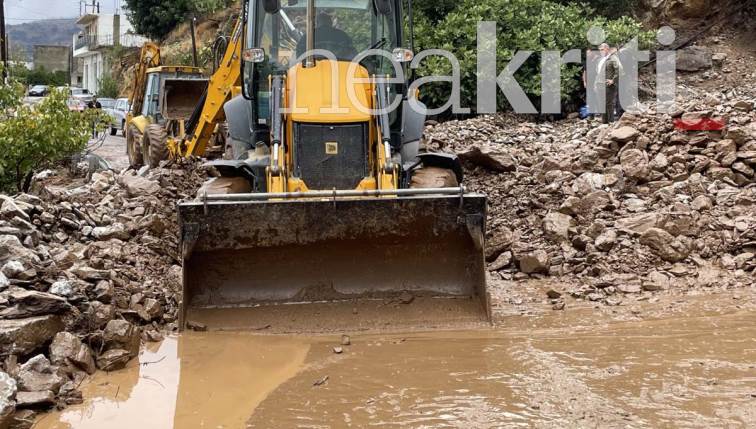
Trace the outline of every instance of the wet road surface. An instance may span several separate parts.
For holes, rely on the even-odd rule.
[[[531,427],[754,427],[756,423],[756,313],[752,296],[736,305],[725,295],[721,311],[712,311],[712,297],[699,297],[709,305],[694,305],[700,311],[672,312],[660,318],[617,321],[597,313],[552,314],[539,318],[518,317],[496,329],[448,332],[354,335],[341,354],[334,353],[342,338],[334,336],[284,336],[234,332],[185,333],[143,351],[140,363],[118,373],[99,373],[82,385],[86,403],[42,418],[34,428],[301,428],[360,427],[458,428]]]

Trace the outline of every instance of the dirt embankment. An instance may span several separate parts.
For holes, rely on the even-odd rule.
[[[740,288],[753,286],[756,266],[756,110],[756,58],[751,50],[729,44],[730,36],[720,36],[701,41],[699,46],[680,54],[704,58],[698,73],[679,75],[677,111],[671,114],[659,113],[651,102],[641,111],[625,114],[617,124],[603,126],[594,121],[567,120],[548,123],[524,122],[518,117],[504,115],[449,122],[426,129],[428,148],[458,153],[466,163],[468,188],[489,195],[487,260],[494,285],[495,302],[502,311],[530,300],[542,301],[547,290],[554,309],[562,309],[573,298],[615,306],[645,298],[651,293],[681,293],[702,288]],[[721,121],[726,125],[719,131],[688,131],[681,122]],[[542,296],[531,297],[535,285],[542,285]]]

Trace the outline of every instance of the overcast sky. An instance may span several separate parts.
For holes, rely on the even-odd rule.
[[[78,17],[80,12],[80,0],[5,0],[6,18],[8,24],[11,25],[34,20],[54,18],[65,18]],[[113,13],[119,3],[125,4],[125,1],[119,0],[100,0],[101,13]],[[92,0],[86,2],[91,5]]]

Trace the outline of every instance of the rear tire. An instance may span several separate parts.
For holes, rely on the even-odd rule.
[[[130,166],[135,169],[137,169],[143,165],[143,160],[141,148],[142,135],[134,124],[128,126],[126,133],[126,140],[127,152]]]
[[[117,131],[118,131],[115,127],[111,127],[110,130],[110,134],[111,136],[115,136],[117,135]]]
[[[436,167],[423,167],[413,172],[410,185],[410,188],[415,189],[442,188],[449,188],[458,187],[459,185],[456,175],[453,170]]]
[[[164,127],[157,124],[151,124],[146,128],[142,146],[142,155],[145,162],[149,164],[150,168],[157,168],[161,161],[168,159],[169,155],[167,144],[167,133]]]

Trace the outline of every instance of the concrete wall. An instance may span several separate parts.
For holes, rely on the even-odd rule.
[[[44,67],[44,69],[51,72],[60,71],[69,72],[69,57],[71,48],[67,46],[59,46],[35,45],[33,49],[33,57],[34,67],[37,68]]]

